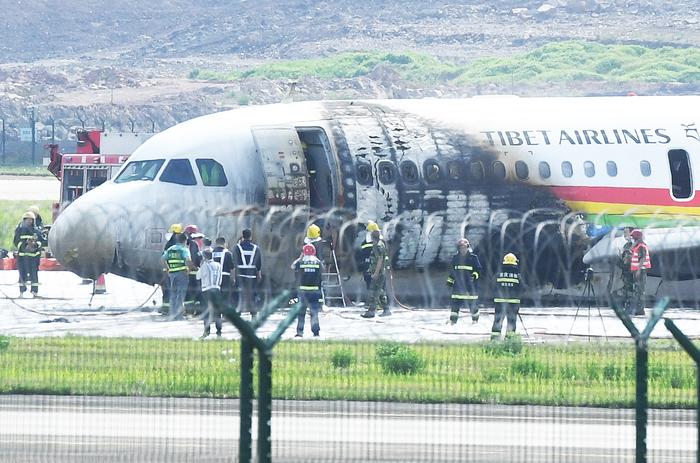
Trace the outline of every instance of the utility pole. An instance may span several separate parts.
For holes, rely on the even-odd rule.
[[[2,121],[2,163],[5,164],[6,162],[6,137],[5,120],[5,116],[3,116]]]
[[[36,145],[36,111],[34,107],[30,107],[30,122],[31,138],[32,148],[31,161],[33,167],[35,165]]]

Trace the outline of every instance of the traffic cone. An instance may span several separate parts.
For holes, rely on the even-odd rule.
[[[101,273],[95,283],[94,292],[94,294],[106,294],[106,290],[105,275]]]

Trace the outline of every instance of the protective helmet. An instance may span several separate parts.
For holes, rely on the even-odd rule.
[[[187,225],[184,229],[184,233],[188,234],[197,233],[199,232],[199,230],[197,226],[193,224],[189,224],[191,225]]]
[[[169,231],[171,233],[181,233],[183,232],[183,228],[182,224],[178,223],[175,223],[170,226]]]
[[[38,206],[34,205],[33,205],[29,207],[28,208],[27,210],[31,212],[36,216],[40,215],[40,211]]]
[[[504,256],[503,260],[503,264],[512,265],[516,265],[518,262],[516,255],[512,253],[509,253]]]
[[[637,229],[634,229],[630,234],[631,237],[636,240],[641,240],[643,236],[643,232],[641,230]]]
[[[309,244],[307,244],[303,246],[303,254],[306,256],[315,256],[316,254],[316,249],[313,245]]]
[[[307,234],[307,238],[311,239],[315,239],[320,237],[321,232],[320,228],[317,225],[313,224],[308,227]]]
[[[470,243],[466,238],[460,238],[457,242],[457,247],[459,247],[464,246],[469,247]]]
[[[380,229],[377,223],[373,221],[368,221],[366,229],[369,232],[376,231],[380,231]]]
[[[22,219],[36,219],[36,217],[34,213],[30,211],[26,211],[22,216]]]

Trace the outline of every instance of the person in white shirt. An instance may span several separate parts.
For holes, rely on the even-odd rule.
[[[206,309],[203,315],[204,327],[202,338],[209,336],[210,332],[210,326],[213,320],[216,326],[216,333],[218,337],[221,337],[223,316],[223,303],[221,295],[222,267],[220,263],[212,260],[213,252],[211,246],[202,251],[203,261],[197,272],[196,277],[201,283],[201,288]]]

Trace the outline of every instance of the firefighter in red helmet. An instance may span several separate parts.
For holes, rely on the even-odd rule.
[[[630,270],[633,276],[633,291],[632,300],[630,306],[630,312],[635,315],[644,315],[644,302],[647,272],[651,267],[651,259],[649,250],[647,245],[643,240],[643,234],[641,230],[635,228],[630,235],[633,241],[630,263]]]
[[[316,248],[310,243],[303,246],[302,256],[293,262],[291,267],[299,276],[298,296],[303,308],[298,317],[297,322],[296,337],[302,337],[304,331],[306,311],[308,307],[310,312],[311,324],[311,329],[313,336],[318,337],[320,334],[320,328],[318,315],[321,308],[322,300],[321,286],[324,269],[323,264],[316,256]]]

